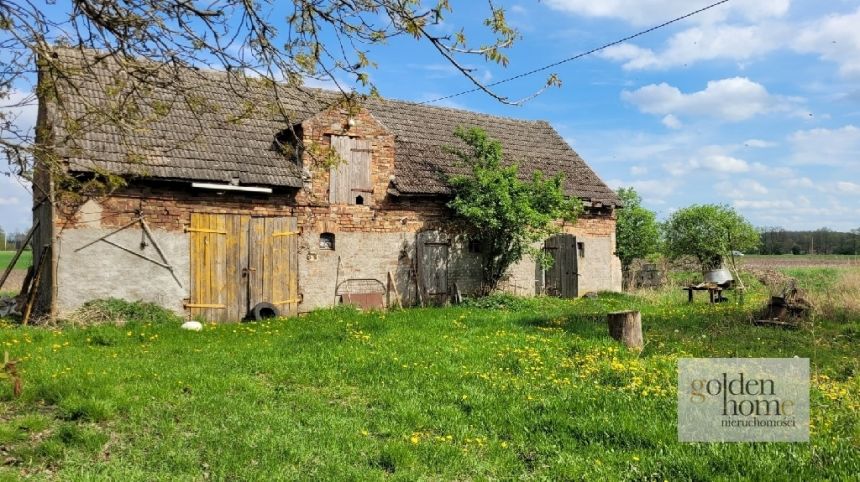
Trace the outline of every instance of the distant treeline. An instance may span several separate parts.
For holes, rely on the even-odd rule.
[[[824,228],[813,231],[791,231],[776,227],[761,228],[761,243],[758,253],[763,254],[860,254],[860,228],[847,232],[838,232]]]

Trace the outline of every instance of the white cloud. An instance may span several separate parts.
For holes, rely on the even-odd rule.
[[[839,191],[851,194],[860,194],[860,184],[852,182],[845,181],[841,181],[836,184]]]
[[[689,164],[680,162],[667,162],[662,165],[663,169],[667,171],[671,175],[676,177],[681,176],[689,172]]]
[[[770,94],[764,86],[744,77],[734,77],[725,79],[709,81],[705,89],[697,92],[684,93],[679,89],[666,83],[648,85],[633,91],[623,91],[621,95],[622,99],[637,106],[642,112],[658,115],[706,116],[728,121],[740,121],[773,111],[786,111],[791,109],[796,100]]]
[[[803,28],[795,38],[792,47],[800,53],[813,53],[818,55],[823,59],[837,63],[841,74],[846,77],[856,77],[860,76],[860,23],[860,8],[856,12],[845,15],[832,15],[814,22]]]
[[[741,173],[750,171],[750,165],[744,160],[724,155],[711,155],[701,159],[692,159],[689,164],[691,168],[698,168],[723,173]]]
[[[771,177],[780,177],[787,178],[795,176],[796,174],[794,170],[788,167],[764,164],[759,162],[755,162],[750,165],[753,171],[766,174]]]
[[[690,65],[697,62],[718,60],[733,61],[743,66],[772,52],[779,50],[788,50],[799,53],[817,55],[820,59],[836,63],[842,76],[848,78],[860,78],[860,15],[860,9],[847,14],[834,14],[807,22],[795,22],[779,19],[788,7],[789,0],[777,2],[757,1],[739,2],[744,8],[761,7],[761,11],[747,10],[751,15],[735,16],[750,23],[727,23],[727,17],[704,19],[696,25],[674,34],[667,41],[663,48],[654,50],[629,43],[620,44],[606,49],[597,55],[621,63],[626,70],[663,69]],[[601,10],[615,11],[618,2],[589,2],[594,4],[592,16],[612,16],[630,21],[639,14],[634,6],[628,15],[617,11],[615,15],[596,15]],[[580,3],[580,1],[556,0],[560,4]],[[641,4],[645,8],[649,1]]]
[[[656,200],[663,200],[674,192],[678,184],[676,181],[661,179],[656,179],[646,180],[642,179],[629,181],[624,181],[617,179],[613,179],[606,182],[610,187],[616,190],[622,187],[633,187],[639,195],[645,198],[650,198]]]
[[[798,164],[803,164],[839,166],[857,165],[860,161],[860,128],[850,125],[835,129],[820,128],[796,131],[789,138],[793,148],[793,161]]]
[[[783,185],[790,188],[815,188],[816,184],[808,177],[802,177],[800,178],[794,178],[788,179],[783,182]]]
[[[749,139],[743,142],[744,147],[761,148],[766,148],[775,147],[777,144],[773,142],[757,139]]]
[[[648,168],[644,166],[631,166],[630,171],[631,175],[638,176],[646,174],[648,172]]]
[[[795,208],[795,204],[790,201],[784,200],[744,200],[740,199],[733,202],[733,206],[739,209],[766,210],[791,209]]]
[[[751,179],[745,179],[738,182],[732,181],[723,181],[714,185],[715,190],[722,195],[731,199],[743,199],[751,196],[768,194],[769,190],[759,182]]]
[[[6,206],[17,205],[20,203],[20,199],[17,197],[0,197],[0,206]]]
[[[768,189],[758,182],[753,180],[747,180],[742,183],[742,187],[744,187],[750,191],[757,194],[766,194],[769,192]]]
[[[629,70],[637,70],[652,67],[659,64],[660,62],[655,53],[650,49],[644,48],[628,43],[622,43],[605,49],[598,53],[599,56],[613,61],[624,62],[623,68]]]
[[[720,24],[694,27],[675,34],[669,38],[665,47],[659,52],[627,43],[608,48],[600,53],[601,57],[623,63],[623,68],[627,70],[662,69],[690,65],[700,61],[711,60],[730,60],[738,62],[745,62],[762,56],[780,47],[788,37],[790,30],[788,25],[770,23],[745,26]]]
[[[671,114],[667,114],[669,115],[664,116],[661,122],[667,127],[673,129],[678,129],[683,126],[682,122],[678,118]]]
[[[661,23],[705,5],[692,5],[689,0],[546,0],[546,4],[551,8],[579,16],[618,19],[634,25],[645,25]],[[711,23],[734,16],[750,20],[759,20],[765,18],[782,16],[787,12],[791,0],[776,0],[760,1],[752,0],[732,2],[717,7],[693,17],[690,21]]]

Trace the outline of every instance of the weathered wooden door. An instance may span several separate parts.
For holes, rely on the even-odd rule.
[[[190,302],[185,306],[190,310],[192,317],[201,317],[207,320],[226,321],[230,315],[229,305],[236,305],[235,298],[239,292],[237,279],[228,280],[227,253],[228,238],[231,243],[236,243],[235,232],[228,232],[227,223],[228,216],[223,214],[211,214],[195,213],[191,215],[190,236],[190,263],[191,275]]]
[[[275,305],[283,316],[289,316],[297,314],[298,295],[297,288],[298,259],[297,254],[297,222],[295,218],[275,217],[255,217],[250,220],[248,302],[249,309],[261,302],[267,302]]]
[[[257,302],[266,301],[275,304],[284,316],[296,314],[298,283],[296,225],[296,218],[260,218],[244,215],[193,213],[191,217],[190,234],[190,264],[191,278],[190,301],[186,306],[193,317],[201,317],[210,321],[237,321],[243,319]]]
[[[448,275],[449,254],[450,242],[444,234],[434,231],[426,231],[418,234],[417,239],[417,245],[418,273],[420,284],[425,300],[430,304],[445,304],[449,298]]]
[[[568,298],[574,298],[578,296],[578,262],[576,237],[569,234],[556,234],[545,241],[544,249],[551,257],[553,261],[552,265],[544,274],[544,291],[546,295]]]
[[[329,202],[335,204],[368,204],[372,193],[371,168],[371,144],[370,140],[352,138],[345,136],[331,136],[331,147],[343,161],[330,169]]]

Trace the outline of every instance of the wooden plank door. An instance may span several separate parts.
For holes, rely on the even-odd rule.
[[[450,243],[446,236],[438,232],[432,231],[426,231],[418,234],[418,264],[419,278],[425,299],[431,304],[444,305],[449,299],[448,273],[449,267],[449,253]]]
[[[574,298],[578,296],[578,262],[576,237],[569,234],[558,234],[546,239],[544,249],[553,259],[552,265],[545,273],[545,294],[566,298]]]
[[[250,215],[227,215],[228,236],[227,249],[227,276],[231,286],[227,291],[228,315],[226,321],[240,321],[248,314],[248,272],[249,260],[248,235],[250,220]]]
[[[298,245],[297,220],[293,217],[255,217],[250,219],[248,249],[248,309],[252,309],[257,303],[266,302],[274,304],[283,316],[297,315],[298,295]]]
[[[360,198],[362,204],[369,204],[372,192],[371,169],[371,142],[367,140],[333,135],[331,139],[331,147],[337,153],[341,160],[338,164],[330,169],[329,202],[333,204],[358,204],[357,200]]]
[[[190,269],[191,273],[190,302],[186,305],[192,316],[214,321],[226,321],[228,317],[228,291],[231,287],[227,276],[227,247],[230,234],[227,230],[227,222],[226,215],[216,214],[192,213],[190,226],[188,230],[190,234]]]

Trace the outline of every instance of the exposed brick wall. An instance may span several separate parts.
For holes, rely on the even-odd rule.
[[[187,183],[150,182],[133,184],[97,201],[102,207],[101,224],[105,227],[119,227],[133,221],[139,213],[143,214],[150,226],[168,231],[182,231],[190,222],[190,213],[197,212],[247,214],[263,216],[296,216],[300,227],[307,231],[322,232],[413,232],[442,225],[451,217],[442,199],[415,198],[401,199],[389,196],[374,206],[297,204],[299,196],[291,193],[257,194],[227,193],[219,195],[212,191],[192,189]],[[564,232],[589,236],[613,236],[615,229],[614,215],[583,215],[575,224],[562,226]],[[72,228],[84,224],[81,213],[74,208],[58,210],[56,223],[60,229]]]
[[[614,236],[616,225],[614,213],[610,214],[586,214],[580,217],[574,225],[567,225],[563,227],[563,231],[572,234],[577,234],[591,236]]]
[[[331,135],[354,137],[371,141],[371,178],[373,190],[369,205],[378,205],[384,202],[390,182],[390,177],[394,172],[395,138],[366,109],[360,108],[351,112],[347,108],[335,106],[318,114],[302,123],[303,141],[306,147],[302,158],[304,170],[311,175],[310,183],[297,196],[298,203],[304,205],[328,205],[329,170],[320,163],[319,152],[331,148]],[[316,149],[317,155],[312,154]],[[351,118],[353,125],[349,123]]]

